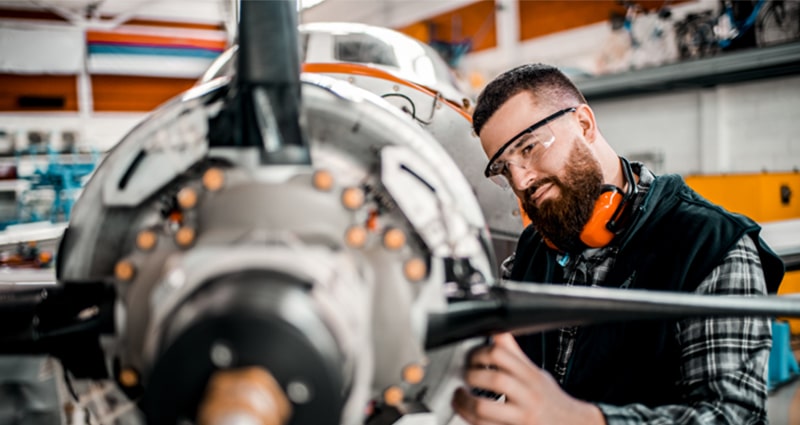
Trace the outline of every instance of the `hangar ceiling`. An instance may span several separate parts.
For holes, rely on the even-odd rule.
[[[232,1],[224,0],[36,0],[0,0],[0,8],[39,11],[48,11],[56,13],[69,20],[85,19],[110,20],[122,23],[129,19],[141,19],[209,23],[225,22]],[[462,6],[474,2],[473,0],[325,0],[320,3],[302,11],[300,17],[300,22],[342,21],[357,22],[390,27],[400,27]]]

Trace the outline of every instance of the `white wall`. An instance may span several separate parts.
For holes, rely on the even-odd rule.
[[[0,72],[8,73],[65,74],[76,74],[82,69],[83,65],[85,38],[83,32],[78,28],[65,24],[58,25],[37,23],[17,22],[10,20],[0,20]]]
[[[593,102],[590,103],[596,114],[596,118],[601,132],[618,153],[625,156],[639,155],[649,153],[663,157],[663,164],[652,164],[655,172],[674,172],[683,173],[699,169],[699,159],[697,153],[698,136],[701,120],[699,112],[699,97],[697,92],[680,93]]]
[[[788,171],[800,168],[800,120],[797,115],[800,110],[800,75],[707,88],[645,96],[636,96],[591,102],[601,131],[619,154],[636,156],[645,153],[652,153],[663,158],[662,165],[654,164],[655,171],[685,174],[698,173],[710,174],[731,172]]]
[[[725,139],[730,140],[730,167],[732,171],[775,169],[784,170],[800,168],[800,122],[798,114],[800,110],[800,76],[776,80],[728,86],[720,88],[720,97],[724,112],[721,123],[727,131]]]

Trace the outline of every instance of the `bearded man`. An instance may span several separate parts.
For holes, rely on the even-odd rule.
[[[574,84],[555,67],[536,63],[512,69],[493,80],[479,96],[473,116],[474,129],[489,160],[484,175],[515,192],[532,223],[520,237],[515,254],[503,263],[503,277],[517,281],[731,295],[758,295],[775,292],[783,274],[783,264],[759,237],[760,226],[748,218],[727,212],[700,197],[676,175],[656,176],[641,163],[631,163],[617,155],[598,129],[594,113]],[[452,400],[456,412],[471,424],[736,424],[766,423],[766,368],[772,339],[769,318],[748,317],[647,321],[564,328],[552,332],[514,337],[507,334],[495,336],[494,343],[475,350],[469,357],[465,379],[466,385],[504,395],[500,401],[476,395],[467,388],[457,390]]]

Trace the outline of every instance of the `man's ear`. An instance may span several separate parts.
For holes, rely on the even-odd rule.
[[[587,104],[582,104],[577,107],[576,113],[579,124],[582,128],[584,137],[588,143],[593,143],[597,136],[598,132],[594,114],[591,108]]]

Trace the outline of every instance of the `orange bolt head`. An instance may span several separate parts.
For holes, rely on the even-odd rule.
[[[219,190],[223,187],[225,179],[225,175],[222,169],[216,168],[210,168],[203,174],[202,181],[205,188],[210,191],[215,191]]]
[[[404,381],[410,384],[417,384],[422,381],[425,375],[425,370],[421,365],[417,364],[412,364],[405,367],[402,372]]]
[[[403,400],[404,396],[404,391],[400,387],[396,386],[391,386],[384,391],[383,396],[384,402],[388,405],[393,406],[397,406],[401,404]]]
[[[139,378],[138,373],[134,370],[130,368],[126,368],[121,370],[118,378],[121,385],[127,387],[131,387],[136,386],[139,382]]]
[[[385,247],[392,250],[396,250],[405,245],[406,239],[404,232],[401,229],[393,228],[386,231],[384,235],[383,241]]]
[[[425,263],[422,259],[417,258],[413,258],[406,261],[404,265],[404,274],[409,281],[416,282],[422,280],[426,276],[427,272],[427,267]]]
[[[345,207],[351,210],[354,210],[359,208],[363,205],[365,200],[365,196],[363,190],[359,188],[355,187],[351,187],[344,190],[342,194],[342,202]]]
[[[316,189],[323,191],[329,191],[333,186],[334,181],[333,177],[331,173],[325,170],[317,170],[313,175],[313,184]]]
[[[148,251],[152,249],[155,245],[157,241],[157,237],[154,231],[148,230],[143,230],[137,235],[136,244],[138,248],[144,251]]]
[[[178,245],[182,247],[188,247],[194,242],[195,238],[195,230],[189,227],[182,227],[175,233],[175,240]]]
[[[177,198],[178,204],[181,208],[186,209],[190,209],[196,206],[198,198],[197,192],[193,188],[187,187],[183,187],[177,194]]]
[[[355,226],[351,226],[347,231],[345,237],[347,245],[354,248],[358,248],[362,247],[366,243],[367,235],[366,231],[363,227]]]
[[[126,260],[122,260],[116,263],[114,271],[116,278],[122,281],[128,281],[132,280],[135,274],[135,269],[133,265],[130,261]]]

